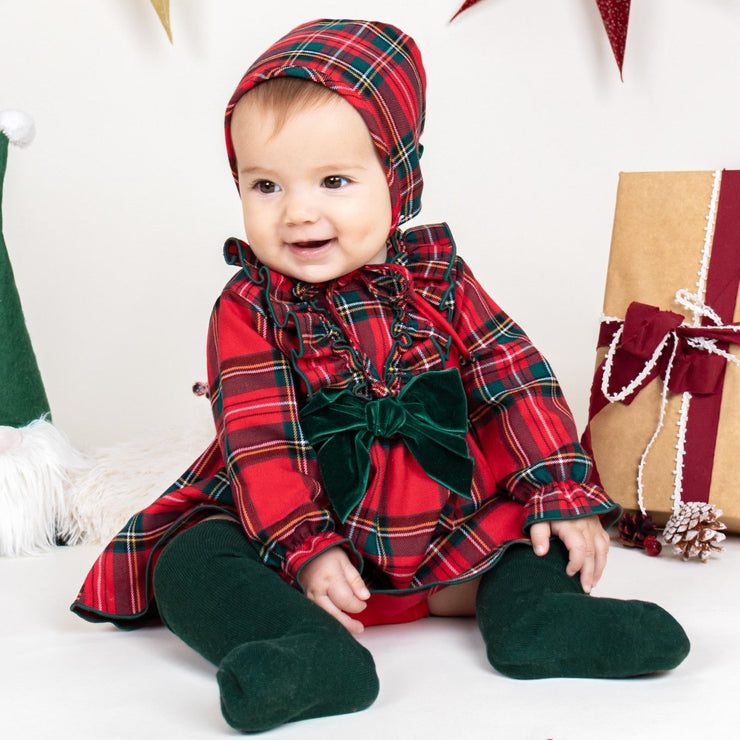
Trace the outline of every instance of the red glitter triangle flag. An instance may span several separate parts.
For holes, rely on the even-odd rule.
[[[479,2],[479,0],[465,0],[465,1],[453,16],[450,20],[451,21],[455,19],[461,13]]]
[[[621,78],[625,49],[631,0],[596,0],[619,70]]]

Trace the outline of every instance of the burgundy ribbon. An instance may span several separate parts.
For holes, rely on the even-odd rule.
[[[599,346],[608,346],[612,342],[619,327],[623,328],[620,344],[614,354],[610,380],[610,394],[627,386],[640,374],[662,343],[663,347],[653,368],[623,402],[628,405],[643,387],[658,376],[665,380],[674,345],[674,341],[667,341],[673,335],[677,344],[668,381],[668,389],[673,393],[689,392],[693,395],[715,395],[720,387],[727,362],[725,358],[691,345],[690,340],[696,338],[714,339],[720,348],[730,343],[740,344],[740,326],[717,328],[692,327],[683,325],[684,315],[633,301],[627,310],[624,322],[610,322],[602,326],[599,338]]]
[[[663,348],[654,367],[623,402],[630,403],[641,389],[657,376],[665,379],[675,340],[676,347],[668,383],[670,392],[692,394],[685,444],[685,459],[682,496],[684,500],[708,502],[727,360],[689,343],[692,338],[714,339],[718,349],[726,352],[729,344],[740,344],[740,325],[732,325],[740,280],[740,171],[725,170],[722,174],[721,186],[704,302],[711,307],[724,326],[718,329],[704,316],[701,327],[683,326],[684,316],[640,303],[631,303],[627,310],[624,322],[607,322],[602,325],[599,341],[599,347],[609,346],[621,325],[623,329],[620,345],[613,357],[609,393],[625,388],[641,373],[663,342]],[[589,420],[610,403],[601,391],[606,359],[598,369],[592,386]],[[583,440],[584,446],[591,451],[590,429],[586,429]],[[666,340],[673,332],[675,339]]]

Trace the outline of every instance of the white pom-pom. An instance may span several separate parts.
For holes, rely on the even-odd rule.
[[[0,129],[6,136],[11,143],[20,147],[25,147],[31,143],[35,135],[35,127],[33,119],[27,114],[23,112],[15,110],[5,110],[0,112]]]

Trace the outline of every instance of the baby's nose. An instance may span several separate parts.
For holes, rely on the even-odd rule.
[[[296,194],[290,196],[287,200],[285,207],[285,215],[286,223],[290,225],[295,225],[307,223],[314,223],[318,218],[318,211],[312,199],[307,194]]]

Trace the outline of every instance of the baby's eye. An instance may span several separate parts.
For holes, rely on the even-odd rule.
[[[265,180],[260,180],[255,182],[253,186],[258,192],[265,194],[271,194],[279,191],[280,190],[279,186],[275,183],[271,181]]]
[[[341,176],[335,175],[324,178],[323,182],[323,186],[329,189],[337,189],[342,187],[348,184],[349,182],[348,178]]]

